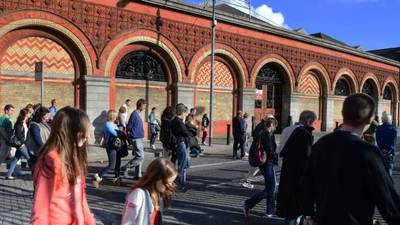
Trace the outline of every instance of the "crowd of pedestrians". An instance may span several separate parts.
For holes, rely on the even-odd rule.
[[[273,115],[266,115],[252,131],[251,136],[247,134],[248,126],[248,114],[238,111],[232,122],[234,142],[232,156],[233,160],[242,159],[248,160],[251,166],[242,186],[253,189],[250,178],[260,171],[264,178],[264,189],[251,196],[244,202],[243,209],[246,218],[251,217],[251,209],[266,198],[266,217],[283,217],[286,225],[339,225],[372,224],[375,207],[379,210],[385,220],[391,225],[400,224],[400,198],[394,187],[391,177],[395,161],[397,134],[396,127],[392,125],[392,116],[385,111],[381,116],[382,125],[375,118],[376,104],[372,98],[364,94],[354,94],[345,99],[342,110],[343,122],[335,131],[324,136],[314,143],[313,131],[317,116],[314,112],[306,110],[300,114],[298,123],[283,129],[278,145],[274,134],[279,124]],[[182,103],[166,107],[158,121],[157,108],[153,107],[147,119],[149,123],[150,148],[156,149],[155,144],[158,136],[162,144],[162,157],[153,160],[143,173],[145,125],[142,116],[147,104],[143,98],[136,101],[136,110],[129,112],[132,101],[128,99],[117,111],[109,109],[104,127],[103,141],[109,164],[93,175],[93,184],[98,188],[107,172],[114,171],[114,184],[120,185],[125,177],[135,181],[126,198],[121,224],[162,225],[162,210],[171,205],[172,196],[178,191],[185,192],[187,188],[187,176],[190,167],[191,155],[199,155],[202,151],[196,136],[201,133],[201,144],[205,144],[210,122],[206,114],[197,122],[195,109],[190,109]],[[17,150],[10,161],[6,179],[14,179],[18,162],[23,156],[32,170],[35,193],[31,220],[32,224],[54,224],[60,221],[66,224],[95,224],[95,219],[89,208],[85,191],[87,171],[87,143],[90,135],[91,123],[85,112],[68,106],[57,111],[57,102],[53,98],[50,108],[30,104],[20,110],[14,125],[12,119],[16,107],[7,104],[0,119],[0,166],[9,155],[12,147]],[[132,146],[133,158],[121,167],[121,158],[128,156],[128,146]],[[276,169],[280,163],[281,167],[278,187]],[[246,148],[248,141],[251,148]]]

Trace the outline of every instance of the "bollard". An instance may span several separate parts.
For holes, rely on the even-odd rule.
[[[230,126],[232,125],[228,124],[227,125],[227,145],[230,145]]]

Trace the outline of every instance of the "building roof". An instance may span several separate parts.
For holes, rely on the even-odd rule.
[[[245,19],[244,17],[240,17],[229,13],[217,13],[217,20],[249,28],[291,39],[296,40],[342,52],[374,60],[395,66],[400,67],[400,61],[392,60],[394,59],[384,57],[375,53],[361,50],[348,45],[336,40],[336,42],[322,38],[287,29],[283,27],[274,26],[266,22],[253,17]],[[173,1],[157,0],[140,0],[143,2],[169,8],[191,14],[198,15],[204,17],[211,18],[212,16],[211,8],[202,6]]]
[[[324,33],[318,32],[320,33],[317,33],[311,34],[311,36],[319,38],[324,40],[327,41],[338,44],[350,47],[352,46],[347,45],[347,44],[332,37]]]
[[[374,54],[382,56],[386,58],[392,59],[398,61],[400,61],[400,47],[395,47],[397,48],[393,48],[381,49],[369,51],[370,52]]]
[[[216,11],[220,13],[224,13],[236,16],[241,17],[248,20],[250,19],[254,20],[253,19],[259,22],[268,23],[264,21],[257,18],[258,17],[252,16],[250,18],[249,12],[244,12],[228,4],[222,3],[224,4],[219,4],[215,6]],[[211,7],[210,8],[211,10]]]

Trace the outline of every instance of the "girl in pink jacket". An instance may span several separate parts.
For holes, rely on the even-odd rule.
[[[81,110],[70,107],[65,107],[58,112],[54,118],[50,135],[41,152],[34,168],[33,177],[35,189],[31,219],[32,225],[95,225],[95,220],[89,209],[85,189],[85,178],[87,171],[87,158],[86,143],[89,135],[90,125],[90,121],[87,115]]]

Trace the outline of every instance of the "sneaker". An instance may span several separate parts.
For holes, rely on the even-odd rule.
[[[113,182],[115,185],[120,186],[122,185],[122,177],[116,177],[118,178],[114,178]]]
[[[102,180],[102,179],[98,174],[97,172],[95,175],[94,173],[94,180],[100,183]]]
[[[129,170],[130,169],[126,168],[123,173],[124,178],[128,179],[129,177]]]
[[[152,150],[156,150],[156,148],[154,144],[152,145],[151,146]]]
[[[247,207],[246,206],[244,202],[243,205],[243,213],[245,218],[249,218],[250,217],[251,209]]]
[[[273,214],[266,214],[267,219],[268,218],[272,218],[273,216]]]
[[[243,181],[242,186],[249,189],[253,189],[254,187],[255,186],[248,182],[244,182]]]
[[[15,177],[11,176],[8,176],[4,178],[7,180],[15,180]]]

